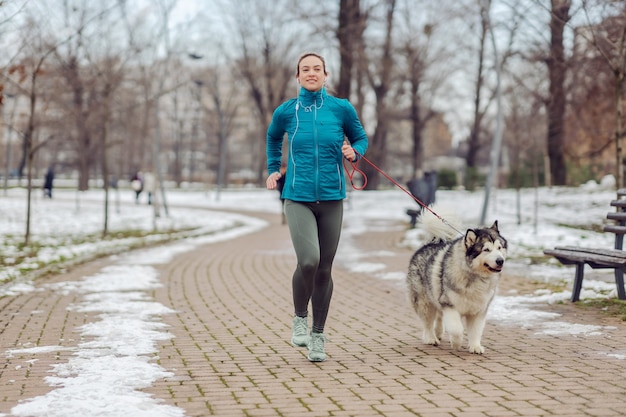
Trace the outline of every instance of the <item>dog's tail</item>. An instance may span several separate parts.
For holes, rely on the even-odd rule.
[[[461,230],[462,226],[458,213],[453,207],[439,204],[434,204],[429,208],[441,218],[436,217],[429,209],[423,209],[418,221],[419,227],[427,233],[429,240],[452,240],[459,236],[458,230]]]

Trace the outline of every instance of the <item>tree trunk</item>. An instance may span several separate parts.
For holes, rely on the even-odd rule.
[[[421,111],[420,88],[422,77],[422,73],[423,65],[419,58],[419,53],[411,45],[407,45],[407,54],[409,58],[410,65],[410,97],[411,103],[409,116],[411,124],[412,144],[413,144],[411,160],[412,165],[411,178],[415,179],[418,171],[423,170],[424,148],[422,131],[424,126]]]
[[[376,167],[366,163],[361,166],[360,168],[367,178],[366,190],[377,190],[381,181],[378,169],[385,170],[386,144],[386,138],[388,131],[387,124],[385,121],[379,122],[373,135],[369,140],[369,145],[367,153],[367,159],[373,163]],[[381,108],[380,111],[384,111]]]
[[[89,134],[85,133],[80,135],[79,138],[78,151],[79,149],[78,164],[78,191],[85,191],[89,189],[89,173],[90,163],[93,158],[90,154],[90,143],[91,139]],[[79,125],[84,124],[79,122]]]
[[[413,92],[411,108],[412,138],[413,143],[412,156],[412,179],[416,178],[417,172],[423,170],[423,156],[424,150],[422,132],[422,124],[419,105],[419,97],[417,94],[417,89]]]
[[[481,8],[481,29],[478,62],[478,67],[474,92],[474,109],[473,122],[468,141],[468,147],[466,157],[466,164],[468,168],[474,168],[477,164],[477,158],[481,145],[481,128],[483,113],[481,109],[482,105],[481,100],[481,95],[484,82],[484,65],[485,53],[489,22],[483,5]],[[469,188],[474,188],[472,184]]]
[[[352,82],[352,75],[354,67],[355,53],[357,49],[355,46],[358,42],[359,31],[361,15],[360,10],[360,0],[340,0],[339,22],[338,23],[337,37],[339,45],[340,61],[340,69],[339,78],[337,86],[337,97],[349,99],[350,95]]]
[[[569,19],[570,0],[551,0],[552,12],[550,26],[551,33],[550,54],[547,62],[549,75],[549,100],[547,108],[548,116],[547,149],[550,162],[550,169],[552,185],[566,185],[566,169],[564,153],[564,136],[565,90],[564,84],[566,67],[563,40],[564,27]]]
[[[108,147],[107,144],[108,127],[110,119],[110,97],[112,93],[112,88],[111,84],[107,82],[103,91],[103,96],[101,124],[101,130],[100,134],[101,144],[101,158],[103,185],[105,194],[104,209],[104,219],[102,236],[103,238],[107,236],[109,231],[109,203],[110,199],[109,186],[109,174],[107,154]]]
[[[623,110],[623,99],[622,99],[624,79],[624,73],[621,73],[616,79],[616,127],[615,138],[616,160],[616,181],[617,189],[620,189],[624,187],[624,167],[622,143],[623,128],[622,124]]]
[[[34,129],[35,131],[34,119],[36,104],[35,84],[36,84],[37,71],[33,71],[30,98],[30,112],[28,126],[25,135],[25,151],[27,175],[27,204],[26,227],[24,241],[24,245],[27,246],[30,244],[30,231],[31,221],[32,181],[33,160],[34,154],[33,147]]]

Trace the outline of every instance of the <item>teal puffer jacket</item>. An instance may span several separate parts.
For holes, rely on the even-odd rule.
[[[367,136],[353,106],[345,99],[341,99],[328,95],[324,88],[314,93],[302,88],[299,97],[286,101],[276,108],[267,132],[266,145],[268,173],[280,172],[284,135],[287,134],[288,148],[286,176],[281,198],[302,202],[333,201],[344,199],[346,195],[346,184],[343,169],[343,155],[341,150],[345,137],[358,154],[364,155],[368,146]]]

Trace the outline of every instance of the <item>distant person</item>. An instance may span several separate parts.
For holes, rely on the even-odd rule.
[[[131,187],[135,193],[135,203],[138,204],[140,195],[142,193],[143,189],[143,178],[142,173],[138,170],[131,178]]]
[[[115,175],[111,175],[109,181],[109,187],[113,189],[117,190],[118,186],[118,180],[116,176]]]
[[[326,360],[324,330],[333,291],[332,266],[339,242],[343,217],[343,201],[346,197],[346,183],[342,165],[344,159],[356,161],[359,154],[364,154],[368,146],[368,138],[353,106],[349,101],[328,95],[324,86],[327,74],[324,58],[316,53],[306,53],[298,60],[295,77],[301,87],[298,97],[286,101],[276,108],[267,131],[266,145],[268,176],[266,183],[267,189],[275,190],[279,179],[285,176],[285,183],[282,193],[285,214],[297,260],[297,265],[292,276],[292,293],[294,305],[291,342],[294,346],[308,346],[308,359],[314,363]],[[288,143],[287,168],[284,175],[280,171],[283,154],[283,140],[286,133]],[[308,316],[309,302],[312,309],[312,325],[308,333]]]
[[[148,205],[151,205],[153,202],[153,197],[156,190],[156,180],[154,175],[150,172],[146,172],[143,176],[143,188],[147,195],[148,201]]]
[[[54,177],[54,171],[52,167],[49,167],[45,175],[44,180],[44,184],[43,189],[44,193],[44,197],[52,198],[52,194]]]

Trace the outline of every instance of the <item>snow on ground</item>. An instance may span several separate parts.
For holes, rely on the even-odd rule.
[[[155,302],[148,293],[160,285],[154,265],[167,262],[171,257],[200,245],[240,236],[267,226],[264,221],[241,214],[228,213],[222,210],[261,211],[280,214],[277,192],[252,189],[216,192],[171,190],[167,192],[167,216],[162,207],[157,218],[154,208],[144,202],[134,205],[131,191],[112,195],[108,224],[111,234],[129,229],[153,233],[148,236],[128,236],[116,239],[100,239],[104,221],[103,191],[76,192],[56,189],[54,199],[34,198],[32,206],[31,241],[45,247],[35,255],[23,257],[26,206],[24,190],[9,190],[8,195],[0,196],[0,254],[9,265],[0,272],[0,296],[8,297],[45,288],[66,293],[79,293],[80,301],[70,307],[78,311],[97,313],[98,320],[84,325],[77,329],[87,342],[77,342],[76,347],[44,346],[24,346],[6,350],[3,355],[10,357],[70,349],[74,353],[68,362],[54,365],[45,382],[56,388],[46,394],[21,403],[11,410],[11,415],[52,417],[72,415],[177,417],[185,415],[182,409],[168,405],[140,391],[155,381],[173,375],[154,362],[158,341],[173,337],[159,319],[172,312],[168,307]],[[615,191],[598,186],[588,185],[580,188],[561,188],[514,191],[498,190],[492,194],[486,224],[498,220],[500,230],[510,243],[507,268],[520,275],[546,284],[568,282],[567,290],[555,293],[545,289],[531,296],[514,295],[496,298],[490,310],[490,319],[509,325],[524,327],[531,325],[542,335],[567,334],[596,338],[611,329],[560,321],[558,315],[541,311],[535,306],[570,299],[573,267],[564,267],[554,260],[539,263],[544,248],[570,244],[612,248],[614,236],[600,232]],[[399,189],[382,191],[352,192],[346,202],[342,241],[337,258],[343,267],[381,279],[403,280],[405,271],[388,271],[384,265],[367,262],[372,254],[356,249],[356,240],[366,231],[378,228],[405,230],[404,245],[414,249],[421,244],[420,230],[408,228],[407,208],[415,208],[417,204]],[[86,259],[99,254],[111,254],[111,265],[79,281],[43,285],[33,280],[33,271],[47,265]],[[439,190],[436,197],[440,206],[456,207],[466,228],[478,225],[484,197],[483,193]],[[587,271],[581,298],[616,296],[611,271]],[[173,232],[178,239],[158,246],[145,246],[170,239]],[[133,274],[134,280],[124,279]]]

